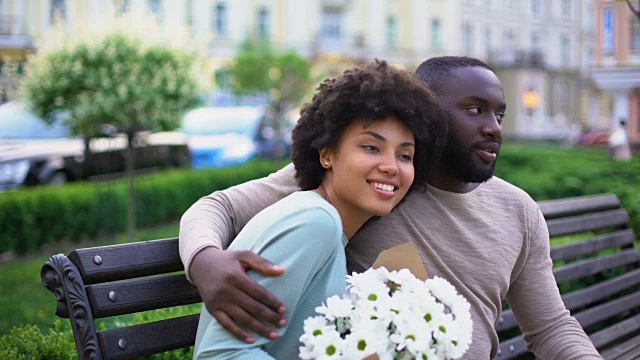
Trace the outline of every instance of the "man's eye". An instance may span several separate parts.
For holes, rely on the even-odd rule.
[[[476,114],[480,114],[481,112],[480,108],[476,106],[472,107],[467,108],[467,112],[468,111],[471,113]]]
[[[496,113],[496,117],[497,121],[501,124],[505,115],[504,113]]]

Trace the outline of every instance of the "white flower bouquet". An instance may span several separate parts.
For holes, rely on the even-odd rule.
[[[384,360],[399,359],[459,359],[471,344],[472,324],[469,304],[448,281],[437,277],[423,281],[416,278],[409,270],[389,271],[382,267],[347,276],[348,290],[344,297],[335,296],[328,298],[325,304],[316,308],[317,316],[306,319],[304,325],[304,333],[300,338],[300,359],[360,359],[367,358]]]

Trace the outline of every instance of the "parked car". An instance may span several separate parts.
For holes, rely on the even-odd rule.
[[[217,107],[205,107],[192,110],[185,115],[182,122],[181,130],[185,133],[190,148],[193,168],[223,167],[243,163],[255,157],[272,157],[275,146],[275,141],[272,128],[268,120],[266,106],[219,106]],[[283,156],[290,154],[290,126],[286,126],[283,143],[284,147]]]
[[[68,128],[59,120],[52,126],[46,125],[42,120],[27,110],[23,104],[16,102],[10,102],[0,106],[0,191],[44,184],[59,184],[80,180],[95,180],[118,177],[124,175],[125,168],[127,139],[124,134],[105,134],[105,137],[86,139],[71,136]],[[140,133],[135,140],[136,169],[152,170],[165,168],[190,166],[190,155],[184,134],[177,132],[165,132],[151,133]]]

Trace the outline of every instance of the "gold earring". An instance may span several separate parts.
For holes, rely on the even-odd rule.
[[[327,162],[326,162],[323,164],[324,168],[328,169],[331,168],[331,164]]]

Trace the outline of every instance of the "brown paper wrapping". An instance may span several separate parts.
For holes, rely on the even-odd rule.
[[[405,268],[411,271],[411,273],[419,279],[425,281],[428,277],[427,271],[418,253],[417,249],[413,243],[409,242],[404,244],[396,246],[381,252],[372,266],[374,268],[384,267],[389,271],[405,269]]]

